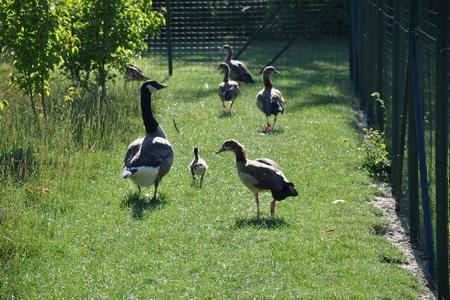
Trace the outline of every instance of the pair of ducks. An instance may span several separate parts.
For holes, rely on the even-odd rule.
[[[153,80],[148,80],[142,84],[140,101],[141,107],[141,113],[146,133],[145,137],[136,139],[128,146],[124,160],[124,166],[121,174],[124,179],[131,179],[137,186],[140,193],[142,187],[148,187],[154,185],[154,192],[153,199],[156,200],[157,190],[160,183],[164,176],[168,174],[172,166],[174,158],[174,151],[173,147],[168,140],[166,134],[153,115],[151,107],[151,94],[168,86]],[[259,193],[265,191],[270,191],[272,195],[273,199],[270,206],[270,215],[273,217],[275,213],[275,203],[288,197],[298,195],[293,183],[289,181],[282,171],[279,165],[270,159],[264,158],[253,160],[249,160],[244,146],[235,140],[226,140],[216,153],[217,154],[226,151],[230,151],[235,154],[237,170],[239,177],[245,186],[254,194],[257,208],[257,218],[260,214],[259,207]],[[207,167],[202,169],[195,167],[191,170],[192,176],[200,175],[202,180]],[[199,162],[198,150],[194,149],[195,161]]]
[[[224,72],[224,80],[219,84],[218,93],[221,100],[224,110],[226,110],[225,101],[230,103],[228,111],[231,113],[233,105],[240,92],[239,86],[238,82],[251,83],[255,82],[245,64],[240,61],[231,59],[232,55],[232,46],[226,45],[222,47],[221,51],[226,51],[227,55],[224,63],[221,63],[218,68]],[[273,74],[279,74],[279,71],[272,66],[267,66],[262,73],[264,88],[257,93],[256,98],[256,105],[266,116],[267,126],[266,124],[265,132],[272,133],[279,113],[283,113],[285,101],[280,91],[274,88],[271,78]],[[269,119],[273,114],[274,116],[273,124],[270,124]]]

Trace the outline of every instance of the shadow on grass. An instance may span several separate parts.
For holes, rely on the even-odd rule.
[[[255,217],[251,218],[245,218],[237,219],[234,227],[238,229],[248,227],[259,229],[276,229],[282,227],[286,227],[290,225],[283,219],[285,218],[277,218],[279,217],[271,218],[267,217],[259,218],[259,219]]]
[[[266,128],[267,127],[261,127],[258,131],[259,134],[264,135],[270,136],[273,135],[283,134],[285,131],[281,124],[281,127],[278,126],[273,129],[271,133],[268,132]]]
[[[123,207],[127,207],[131,209],[133,219],[138,220],[142,220],[144,217],[146,211],[151,212],[159,208],[163,208],[167,202],[164,195],[160,195],[157,199],[150,199],[141,194],[137,193],[133,193],[128,195],[123,199],[122,204]]]
[[[218,118],[229,118],[233,117],[233,113],[227,110],[223,110],[218,114]]]

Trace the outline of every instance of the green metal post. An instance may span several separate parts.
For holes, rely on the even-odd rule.
[[[367,18],[366,23],[366,55],[365,60],[367,68],[366,69],[366,79],[365,92],[364,99],[365,97],[367,119],[369,127],[372,127],[374,122],[374,110],[372,97],[370,95],[373,91],[373,80],[374,68],[375,68],[373,59],[374,53],[374,47],[373,40],[374,36],[373,34],[374,30],[373,17],[373,11],[374,9],[371,4],[366,0],[366,14]]]
[[[400,118],[399,142],[398,155],[397,172],[398,176],[396,178],[396,186],[398,186],[397,194],[395,195],[396,201],[396,205],[395,209],[397,212],[400,211],[400,200],[402,197],[402,186],[403,174],[404,152],[406,140],[407,119],[409,102],[406,99],[412,95],[405,95],[402,103],[402,107],[399,114]],[[406,79],[405,83],[405,87],[404,91],[411,91],[411,89],[407,87],[411,85]],[[409,73],[409,65],[408,63],[405,71],[406,77]]]
[[[401,101],[399,92],[400,88],[399,82],[400,78],[400,29],[399,25],[400,19],[400,0],[393,0],[393,24],[392,61],[392,93],[391,116],[391,152],[392,168],[391,179],[393,194],[397,202],[400,201],[401,188],[399,185],[401,174],[402,173],[399,169],[400,138],[400,113]]]
[[[417,242],[419,223],[419,190],[418,167],[418,157],[416,139],[416,127],[414,106],[412,94],[411,74],[410,61],[408,61],[408,65],[406,75],[405,101],[408,103],[408,135],[407,139],[408,143],[407,147],[408,149],[408,186],[409,208],[410,240],[413,244]]]
[[[383,12],[382,10],[383,0],[377,0],[377,5],[378,9],[376,12],[376,25],[377,47],[377,56],[376,71],[375,90],[380,93],[381,100],[383,98],[383,57],[384,41],[383,36],[384,32],[383,21]],[[377,126],[380,131],[384,131],[384,110],[381,104],[377,102],[376,106]]]
[[[170,0],[166,0],[167,11],[166,18],[166,35],[167,41],[168,61],[168,68],[169,76],[172,76],[173,72],[173,61],[172,50],[171,31],[171,25],[170,27],[171,21],[171,13]]]
[[[437,290],[439,299],[450,299],[449,286],[449,256],[448,239],[449,235],[448,220],[449,209],[448,200],[448,135],[448,128],[449,124],[448,117],[448,102],[447,51],[448,44],[447,40],[448,32],[447,22],[448,18],[448,0],[439,0],[437,11],[437,36],[436,51],[437,55],[436,60],[436,113],[435,152],[436,200],[436,249],[437,271]]]
[[[366,11],[367,1],[362,1],[358,7],[358,16],[359,22],[358,39],[359,43],[358,67],[359,67],[358,74],[366,74],[366,67],[367,63],[366,56],[367,56],[366,52],[367,42],[366,43],[367,37],[366,30],[367,16]],[[357,80],[358,80],[358,84],[359,88],[358,92],[359,100],[359,109],[365,111],[366,105],[365,98],[367,82],[367,78],[364,76],[359,76]]]
[[[357,90],[357,94],[359,101],[359,109],[364,111],[364,100],[363,96],[364,86],[364,80],[363,76],[359,76],[359,74],[364,74],[364,45],[365,41],[364,34],[364,2],[360,2],[357,6],[357,42],[358,40],[357,49],[357,72],[358,76],[356,78],[358,88]]]

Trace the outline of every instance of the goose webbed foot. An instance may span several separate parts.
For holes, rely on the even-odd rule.
[[[264,132],[268,134],[272,134],[273,132],[273,127],[268,123],[266,127],[265,128]]]

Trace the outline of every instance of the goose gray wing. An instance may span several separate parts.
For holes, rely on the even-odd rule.
[[[270,104],[271,96],[271,90],[265,88],[261,90],[260,90],[257,95],[256,98],[256,104],[259,109],[264,113],[267,115],[270,115],[271,113],[271,108]]]
[[[237,80],[247,83],[254,83],[254,80],[252,75],[245,64],[243,62],[236,60],[231,60],[229,65],[233,65],[233,68],[235,73],[239,79]]]
[[[266,158],[261,158],[256,160],[257,161],[264,164],[274,167],[275,170],[280,171],[281,171],[281,168],[277,163],[270,159]]]
[[[273,166],[261,162],[255,161],[248,161],[241,171],[251,178],[252,184],[256,187],[260,189],[269,190],[278,190],[282,189],[285,179],[284,175],[278,170]]]
[[[281,93],[278,89],[272,88],[271,91],[271,99],[278,101],[282,106],[285,102],[285,101]]]
[[[173,159],[173,149],[169,142],[165,139],[160,137],[154,137],[150,138],[144,138],[141,145],[139,150],[130,161],[127,167],[132,168],[140,167],[144,166],[153,167],[163,167],[170,163],[170,167]]]
[[[129,144],[124,160],[124,165],[125,165],[129,164],[139,151],[143,142],[144,138],[138,138],[131,143]]]

